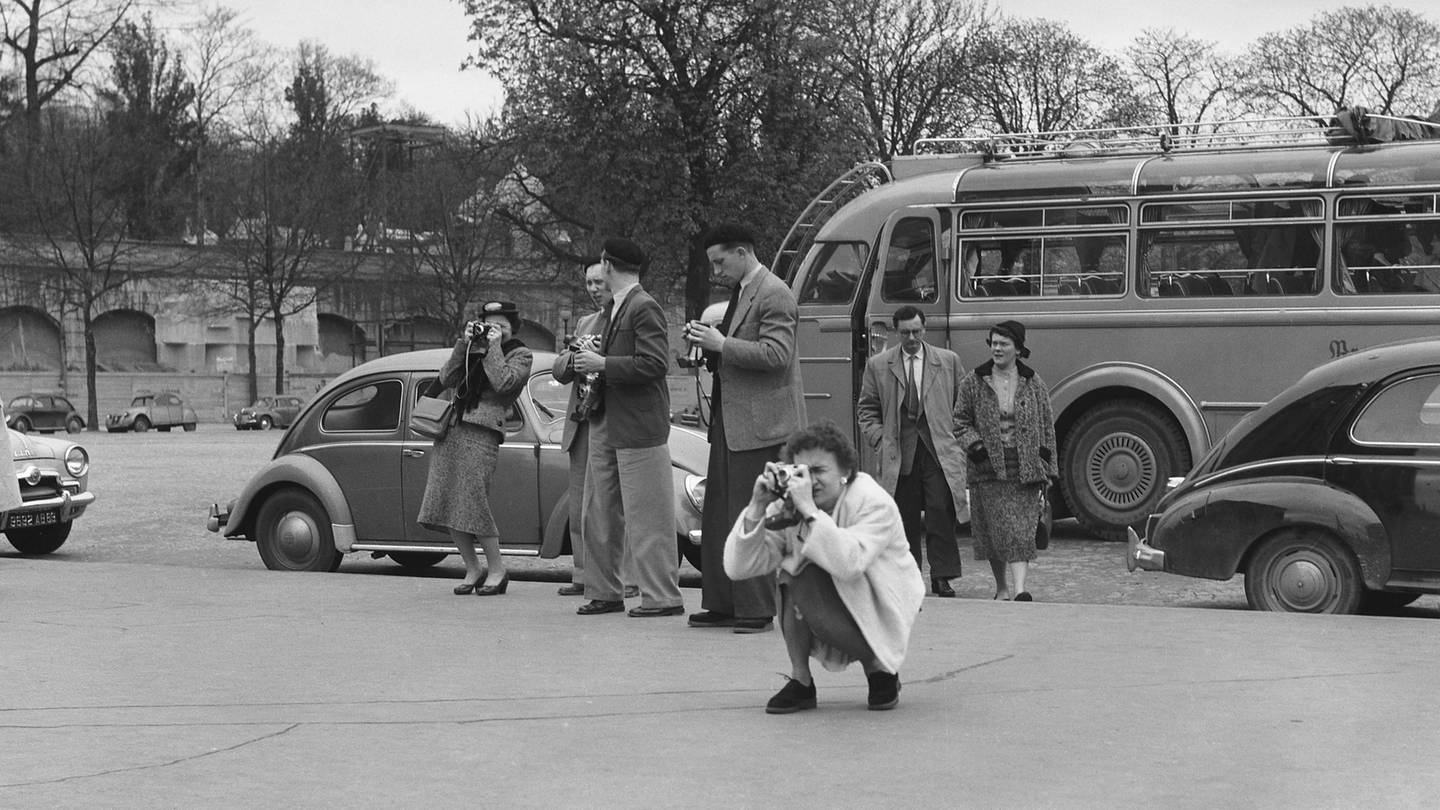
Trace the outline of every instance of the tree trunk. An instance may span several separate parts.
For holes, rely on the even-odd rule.
[[[95,432],[99,429],[100,421],[97,396],[97,365],[96,346],[93,329],[93,302],[87,301],[82,307],[82,319],[85,345],[86,389],[88,399],[87,416],[88,429]]]
[[[276,395],[284,393],[284,360],[285,340],[283,331],[284,325],[284,316],[277,311],[272,313],[275,335],[275,384],[274,391]]]
[[[258,401],[258,381],[256,335],[258,324],[255,319],[248,319],[247,355],[248,367],[247,380],[249,397],[245,405]]]

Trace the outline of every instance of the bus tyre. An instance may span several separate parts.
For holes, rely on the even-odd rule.
[[[1081,526],[1104,539],[1124,540],[1126,527],[1144,522],[1163,495],[1168,478],[1186,473],[1191,463],[1187,442],[1179,425],[1166,413],[1150,403],[1133,400],[1120,400],[1101,405],[1083,414],[1070,430],[1061,451],[1060,480],[1065,499]]]

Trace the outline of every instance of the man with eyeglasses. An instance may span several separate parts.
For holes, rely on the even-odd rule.
[[[953,416],[964,371],[955,352],[925,342],[925,314],[909,304],[896,310],[891,319],[900,343],[871,358],[866,364],[857,410],[860,429],[879,459],[879,483],[896,498],[915,564],[923,565],[924,550],[928,548],[932,591],[939,597],[953,598],[956,594],[950,581],[962,574],[955,526],[969,521],[965,455],[955,436]]]

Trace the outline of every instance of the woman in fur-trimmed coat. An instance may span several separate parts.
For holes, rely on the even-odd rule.
[[[975,560],[988,560],[996,582],[996,597],[1025,602],[1034,601],[1024,585],[1029,562],[1036,557],[1035,536],[1041,513],[1043,494],[1051,479],[1057,477],[1055,429],[1048,387],[1034,370],[1019,360],[1030,355],[1025,345],[1025,327],[1017,321],[1005,321],[991,328],[987,341],[993,358],[962,380],[955,415],[957,442],[966,449]]]

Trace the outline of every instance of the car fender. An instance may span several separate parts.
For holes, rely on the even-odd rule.
[[[189,424],[198,422],[196,411],[188,405],[182,407],[182,423]]]
[[[1209,429],[1198,406],[1179,384],[1158,369],[1139,364],[1122,362],[1108,362],[1087,367],[1061,380],[1050,388],[1052,408],[1058,419],[1088,393],[1102,389],[1128,389],[1142,393],[1155,400],[1174,416],[1184,433],[1194,459],[1198,460],[1210,447]]]
[[[1181,575],[1224,580],[1241,571],[1245,559],[1258,542],[1279,530],[1311,527],[1330,533],[1357,556],[1366,586],[1378,589],[1388,579],[1391,566],[1389,545],[1384,527],[1375,512],[1354,494],[1314,478],[1287,476],[1245,480],[1197,489],[1178,498],[1158,519],[1147,543],[1165,552],[1165,571]]]
[[[355,541],[353,518],[342,489],[324,465],[308,455],[293,453],[273,460],[252,477],[234,503],[223,532],[226,537],[248,536],[253,540],[256,506],[268,491],[285,486],[295,486],[307,490],[319,500],[330,516],[336,547],[341,552],[349,552]]]

